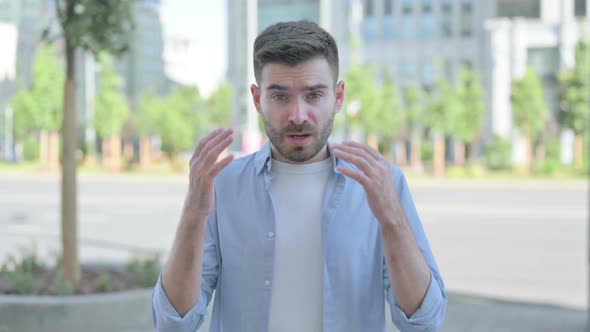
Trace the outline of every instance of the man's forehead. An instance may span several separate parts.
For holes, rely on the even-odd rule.
[[[282,63],[268,63],[264,65],[261,71],[261,86],[264,90],[270,87],[283,87],[291,89],[296,88],[321,87],[329,87],[332,85],[333,75],[331,68],[325,59],[321,58],[315,58],[293,65]]]

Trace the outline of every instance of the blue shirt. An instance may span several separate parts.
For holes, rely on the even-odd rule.
[[[156,331],[194,332],[202,325],[214,290],[215,294],[210,331],[268,331],[273,276],[275,217],[270,189],[272,178],[270,146],[268,142],[260,151],[232,162],[217,176],[215,184],[215,206],[208,219],[205,240],[200,295],[196,304],[182,317],[175,310],[164,291],[160,278],[155,287],[152,300],[153,319]],[[420,307],[410,318],[397,305],[392,289],[385,259],[379,224],[369,208],[364,190],[356,181],[337,171],[338,166],[356,167],[330,153],[334,167],[326,188],[322,213],[322,237],[324,246],[323,301],[323,331],[385,331],[385,299],[389,304],[392,320],[401,332],[436,331],[441,325],[447,305],[447,298],[442,280],[409,191],[406,180],[400,169],[392,165],[392,179],[420,249],[431,272],[430,285]]]

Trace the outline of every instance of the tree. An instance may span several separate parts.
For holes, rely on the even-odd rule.
[[[420,129],[421,121],[424,111],[425,105],[424,100],[425,92],[419,87],[409,86],[404,91],[404,102],[406,113],[406,125],[405,136],[409,139],[410,143],[411,167],[415,170],[422,170],[421,151],[421,131]]]
[[[523,77],[512,82],[511,102],[514,124],[520,131],[524,138],[526,152],[524,165],[524,169],[527,174],[530,174],[532,167],[532,142],[536,141],[544,126],[547,109],[543,96],[543,90],[540,82],[537,76],[531,68],[528,67]]]
[[[193,145],[195,138],[209,126],[208,120],[205,113],[202,108],[196,108],[200,103],[200,98],[198,93],[195,89],[187,87],[174,89],[164,100],[163,106],[160,109],[161,112],[158,133],[162,141],[162,149],[168,156],[173,161],[180,152],[190,149]]]
[[[397,90],[391,74],[386,72],[384,76],[382,86],[372,93],[367,93],[366,97],[376,99],[376,102],[372,102],[370,107],[364,107],[361,111],[362,121],[369,134],[370,141],[376,139],[370,137],[378,137],[385,147],[381,150],[389,151],[390,144],[394,137],[400,137],[400,129],[404,126],[406,118],[405,109],[401,106]]]
[[[66,79],[64,89],[64,105],[62,129],[62,156],[61,209],[63,253],[63,277],[73,284],[79,283],[80,273],[77,246],[77,167],[76,159],[77,131],[77,113],[75,108],[76,78],[76,67],[75,56],[77,49],[82,49],[92,52],[95,56],[104,51],[111,54],[120,55],[128,49],[130,33],[133,29],[132,6],[133,2],[129,0],[104,0],[100,1],[86,0],[56,0],[56,10],[65,46],[66,70]],[[48,37],[50,29],[44,31],[44,36]]]
[[[368,101],[367,94],[371,94],[374,89],[373,72],[371,68],[364,68],[356,64],[351,66],[345,76],[346,88],[346,98],[344,99],[343,110],[341,120],[337,122],[337,127],[343,126],[345,131],[345,139],[350,139],[350,131],[357,131],[361,129],[360,112],[365,106],[362,105],[363,100]]]
[[[135,122],[138,133],[140,137],[140,167],[143,169],[148,169],[151,164],[151,135],[154,135],[158,133],[158,126],[162,112],[161,110],[163,102],[161,97],[159,97],[154,91],[148,91],[140,98],[138,110],[135,116]]]
[[[22,139],[33,131],[39,131],[41,164],[52,169],[57,169],[59,157],[59,140],[58,132],[62,118],[63,96],[61,89],[64,81],[64,75],[57,57],[57,51],[54,45],[42,44],[38,51],[33,70],[33,80],[31,88],[27,90],[19,90],[12,103],[15,113],[15,129],[17,139]]]
[[[95,114],[94,119],[94,125],[99,136],[103,139],[102,158],[103,166],[109,169],[117,171],[121,170],[121,132],[125,123],[129,116],[130,110],[127,102],[122,90],[122,80],[114,70],[110,57],[106,54],[102,53],[100,56],[100,78],[98,90],[94,103]]]
[[[207,109],[208,113],[209,121],[213,126],[218,127],[227,127],[231,126],[232,120],[232,92],[231,87],[227,84],[222,84],[210,96],[207,101]]]
[[[459,101],[456,91],[452,88],[448,82],[440,80],[437,85],[436,95],[431,98],[427,111],[423,113],[422,122],[425,127],[429,129],[434,139],[434,176],[442,176],[445,172],[445,137],[450,131],[452,123],[456,122],[460,110]]]
[[[583,156],[583,149],[582,138],[584,134],[588,132],[590,119],[590,42],[582,39],[576,44],[575,56],[576,66],[559,74],[560,89],[559,94],[560,106],[558,116],[559,123],[565,128],[571,129],[574,133],[575,137],[575,166],[581,169]]]
[[[458,106],[457,115],[450,124],[450,130],[456,137],[459,141],[455,150],[456,164],[463,166],[465,158],[464,159],[465,144],[469,144],[470,148],[470,160],[473,160],[475,154],[474,149],[475,141],[480,133],[483,123],[483,118],[485,110],[485,103],[479,76],[476,72],[469,68],[462,68],[459,74],[459,80],[457,90]]]

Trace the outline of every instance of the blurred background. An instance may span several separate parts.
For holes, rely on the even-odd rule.
[[[150,330],[149,290],[172,243],[187,186],[188,160],[198,139],[216,127],[234,127],[236,140],[229,150],[237,156],[253,153],[264,143],[265,135],[248,90],[254,80],[251,51],[255,36],[274,22],[305,19],[317,22],[334,36],[339,46],[341,78],[346,82],[346,103],[336,119],[332,141],[351,139],[373,146],[405,172],[428,237],[451,298],[443,331],[590,331],[586,324],[588,308],[588,199],[590,100],[590,0],[145,0],[0,0],[0,331],[35,331],[52,319],[61,321],[59,329],[75,331],[84,313],[68,315],[47,308],[43,322],[18,315],[19,295],[67,295],[142,289],[136,322],[127,323],[121,331]],[[129,275],[119,280],[115,272],[95,266],[118,266]]]

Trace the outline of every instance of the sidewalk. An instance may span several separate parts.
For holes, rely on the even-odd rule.
[[[457,294],[450,294],[445,321],[440,332],[458,332],[462,331],[489,332],[501,332],[516,331],[521,332],[536,331],[581,332],[586,330],[586,323],[587,311],[545,305],[510,302]]]

